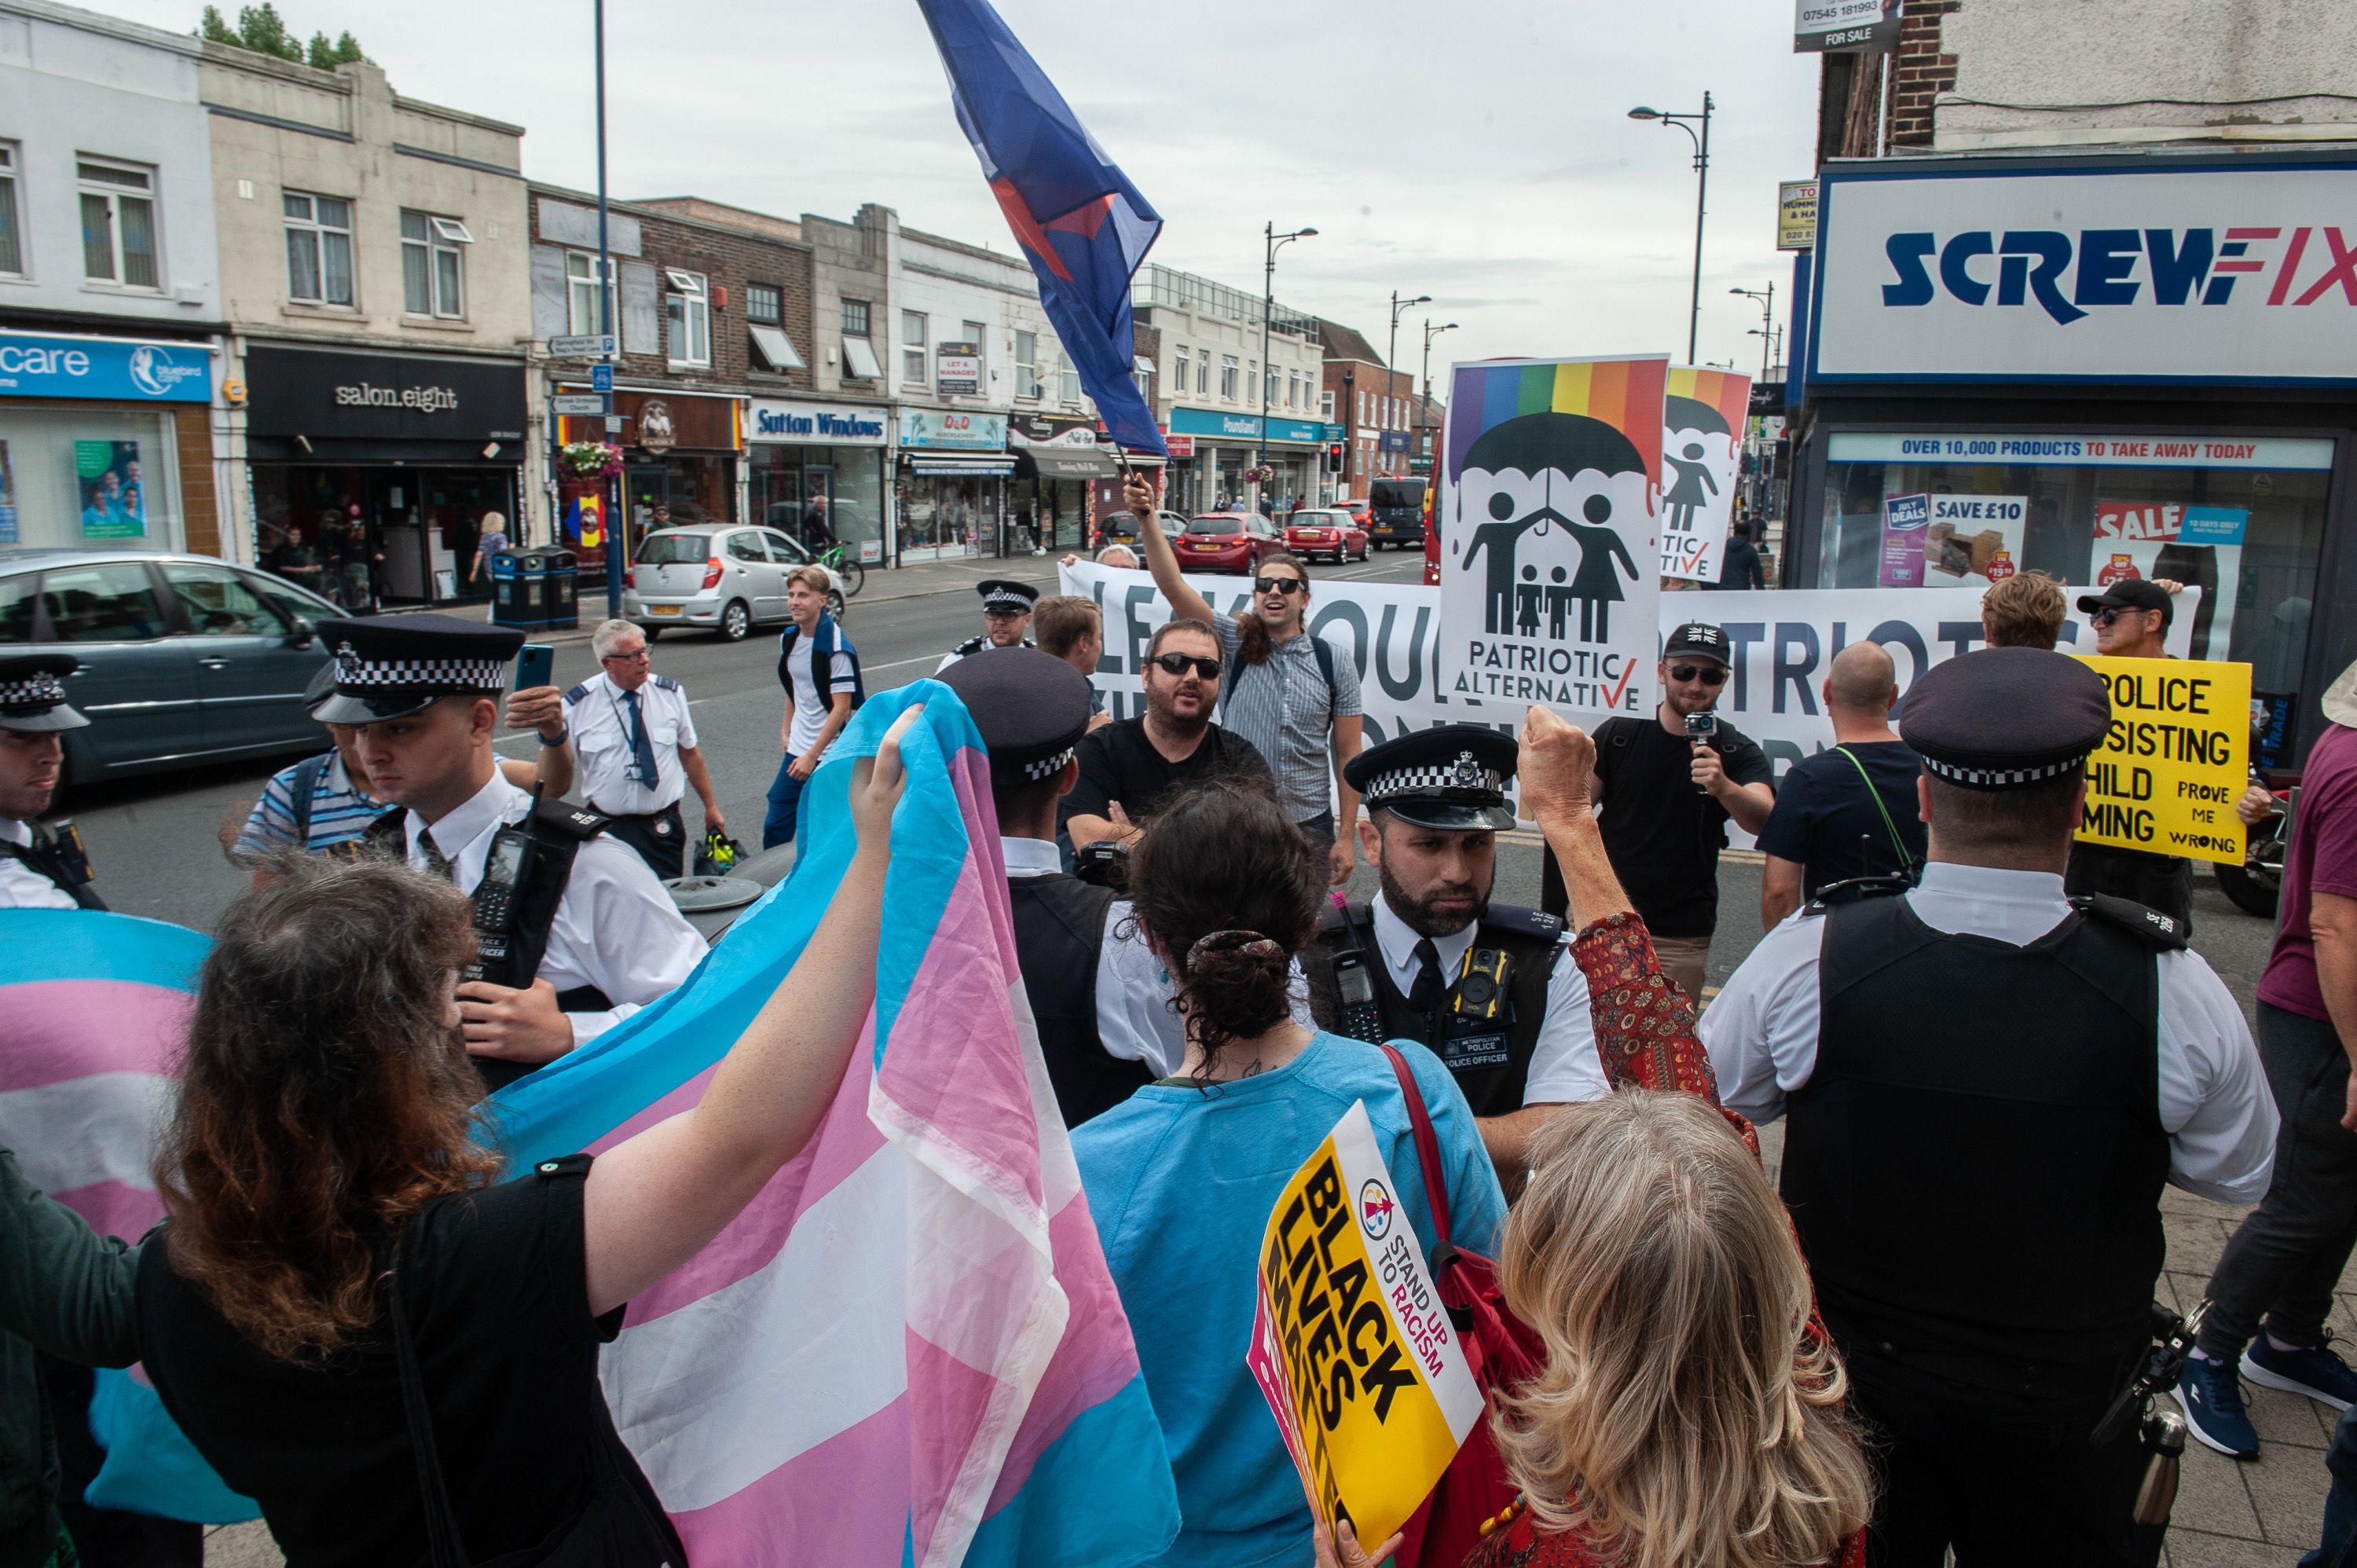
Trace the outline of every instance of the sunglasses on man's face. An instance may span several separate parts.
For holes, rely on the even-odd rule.
[[[1154,657],[1152,662],[1171,676],[1183,676],[1190,667],[1200,678],[1208,681],[1218,680],[1222,670],[1221,662],[1215,658],[1190,656],[1168,651]]]
[[[2121,607],[2106,607],[2091,614],[2090,620],[2092,625],[2098,628],[2107,628],[2125,616],[2144,614],[2142,610]]]
[[[1701,666],[1687,663],[1671,666],[1669,672],[1673,680],[1682,682],[1699,682],[1706,686],[1716,687],[1725,682],[1727,671],[1716,665]]]
[[[1254,582],[1254,592],[1265,594],[1274,592],[1289,595],[1295,593],[1306,592],[1308,585],[1302,579],[1265,576],[1257,576]]]

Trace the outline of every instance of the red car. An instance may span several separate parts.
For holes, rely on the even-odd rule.
[[[1199,514],[1189,521],[1184,533],[1172,542],[1180,566],[1186,570],[1230,572],[1242,575],[1254,575],[1262,561],[1286,547],[1272,523],[1261,516],[1238,513]]]
[[[1340,509],[1297,510],[1289,516],[1283,536],[1287,550],[1308,560],[1323,555],[1339,564],[1351,559],[1366,560],[1369,553],[1369,536],[1365,528],[1346,510]]]

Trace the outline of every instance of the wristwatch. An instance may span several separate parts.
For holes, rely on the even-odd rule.
[[[559,736],[553,739],[543,736],[539,738],[539,744],[544,748],[552,748],[565,745],[569,736],[569,728],[560,732]]]

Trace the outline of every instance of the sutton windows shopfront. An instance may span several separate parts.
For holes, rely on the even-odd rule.
[[[763,399],[748,404],[747,428],[751,517],[820,551],[839,541],[852,558],[870,566],[884,564],[884,468],[891,411],[885,408]]]
[[[2069,585],[2104,585],[2129,576],[2171,578],[2202,589],[2192,607],[2192,656],[2250,662],[2255,692],[2273,708],[2265,758],[2294,763],[2322,724],[2316,697],[2357,655],[2357,557],[2349,553],[2351,453],[2357,448],[2357,280],[2335,285],[2330,245],[2299,242],[2309,218],[2357,198],[2357,169],[2320,159],[2270,164],[2143,155],[2133,160],[1939,160],[1826,169],[1821,200],[1787,581],[1792,586],[1982,586],[2018,571],[2041,571]]]

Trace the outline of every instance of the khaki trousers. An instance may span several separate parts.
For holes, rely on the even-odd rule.
[[[1662,972],[1685,991],[1691,1004],[1699,1011],[1703,1005],[1707,961],[1711,944],[1710,937],[1672,938],[1655,935],[1651,938]]]

